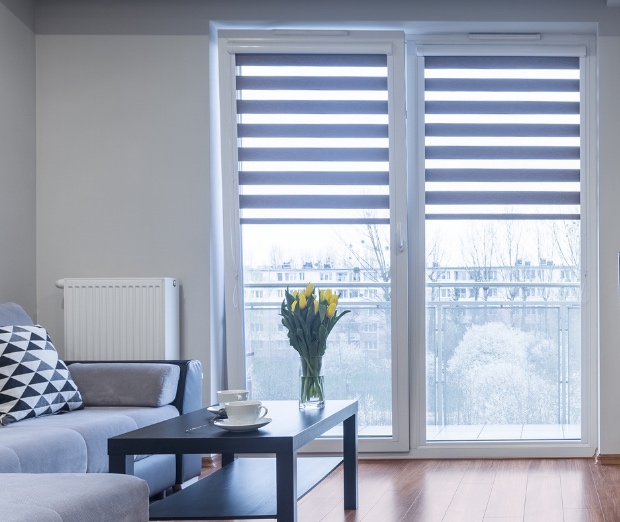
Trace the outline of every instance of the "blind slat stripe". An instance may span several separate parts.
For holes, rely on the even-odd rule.
[[[567,160],[580,158],[580,147],[537,147],[517,146],[513,147],[501,146],[492,147],[476,146],[427,146],[425,149],[425,155],[426,159],[481,159],[507,160],[526,159],[542,159]]]
[[[270,53],[266,54],[238,53],[236,56],[236,66],[318,66],[325,67],[329,66],[336,67],[387,67],[387,56],[384,54],[286,54]]]
[[[426,191],[425,196],[425,201],[427,205],[580,205],[580,192],[552,191],[449,191]]]
[[[277,171],[273,172],[263,172],[239,171],[239,185],[372,185],[385,186],[389,185],[389,172],[384,172],[292,172],[288,171],[284,172]]]
[[[426,169],[425,174],[425,180],[428,182],[557,182],[580,182],[580,171],[577,169],[573,170],[567,169]]]
[[[236,90],[243,90],[340,90],[357,91],[361,90],[374,91],[387,91],[387,78],[383,77],[316,77],[300,76],[296,77],[274,76],[238,76],[236,79]]]
[[[580,220],[580,214],[552,214],[548,213],[524,214],[513,214],[425,214],[425,220],[561,220],[576,221]]]
[[[535,56],[427,56],[425,59],[425,69],[552,69],[579,70],[579,57]]]
[[[323,100],[317,101],[275,100],[237,100],[237,111],[239,115],[248,114],[388,114],[388,105],[387,101],[365,101],[349,100],[341,101]]]
[[[319,219],[287,218],[241,218],[240,220],[241,224],[261,224],[276,225],[283,224],[306,225],[312,224],[313,225],[366,225],[371,224],[384,225],[389,225],[389,218],[369,218],[371,219],[362,218],[358,219],[354,218],[335,218],[331,219],[327,218]]]
[[[239,161],[350,161],[367,161],[384,162],[389,160],[389,148],[245,148],[243,147],[238,149],[238,157]]]
[[[360,195],[354,196],[322,195],[318,196],[310,195],[239,195],[240,209],[389,209],[389,195]]]
[[[427,114],[556,114],[560,115],[567,114],[580,114],[580,106],[579,102],[541,102],[529,101],[525,102],[517,101],[425,101],[425,110]]]
[[[580,85],[579,80],[557,79],[559,80],[545,79],[495,79],[473,78],[429,78],[425,80],[425,91],[432,91],[461,92],[574,92],[578,93]]]
[[[364,124],[357,125],[353,124],[245,124],[239,124],[237,133],[239,138],[248,137],[319,137],[324,138],[328,137],[343,138],[349,137],[360,138],[388,138],[388,125]]]
[[[438,123],[436,124],[425,124],[425,136],[462,137],[552,137],[580,137],[580,126],[577,124],[446,124]]]

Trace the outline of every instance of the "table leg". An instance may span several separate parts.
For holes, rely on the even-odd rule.
[[[119,474],[125,474],[134,475],[134,455],[124,455],[111,454],[109,457],[109,472]]]
[[[357,421],[357,415],[355,414],[343,421],[343,464],[344,468],[343,472],[344,476],[344,509],[358,509],[358,444]]]
[[[287,453],[276,453],[276,477],[277,511],[277,521],[282,522],[297,522],[297,452]]]
[[[221,466],[223,467],[233,462],[235,458],[235,454],[233,453],[227,453],[221,455],[222,461]]]

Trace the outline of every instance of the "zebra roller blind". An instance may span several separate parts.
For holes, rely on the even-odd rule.
[[[389,224],[389,204],[388,75],[386,54],[236,54],[237,127],[239,172],[240,224]]]
[[[579,57],[513,56],[426,56],[425,61],[425,145],[426,219],[580,219],[580,64]]]

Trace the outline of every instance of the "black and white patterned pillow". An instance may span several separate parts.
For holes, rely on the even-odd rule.
[[[74,410],[83,406],[81,396],[64,362],[60,360],[45,328],[35,324],[35,326],[0,326],[0,424],[5,425],[24,419]]]

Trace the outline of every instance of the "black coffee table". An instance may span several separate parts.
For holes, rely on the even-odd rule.
[[[134,474],[134,454],[222,454],[222,468],[186,488],[151,505],[150,518],[154,520],[244,518],[276,518],[280,521],[297,522],[297,501],[344,460],[344,509],[357,509],[358,501],[357,470],[357,401],[328,400],[324,409],[299,411],[297,401],[265,401],[272,422],[260,429],[248,432],[230,432],[217,427],[210,422],[215,416],[204,409],[108,439],[110,472]],[[297,450],[340,423],[343,424],[343,456],[297,458]],[[235,458],[235,454],[275,454],[275,458]]]

